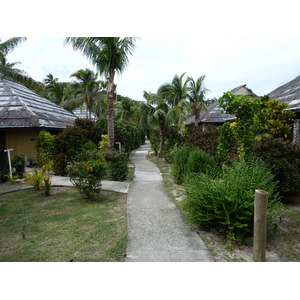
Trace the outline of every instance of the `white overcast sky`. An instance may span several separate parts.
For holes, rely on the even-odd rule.
[[[222,1],[217,0],[203,1],[188,0],[184,1],[155,1],[147,2],[128,0],[130,1],[97,2],[88,0],[84,2],[73,2],[71,7],[68,1],[55,1],[45,7],[35,6],[39,10],[32,10],[28,12],[28,8],[41,2],[31,0],[18,3],[19,10],[15,10],[16,0],[10,4],[8,9],[14,10],[14,20],[20,20],[19,24],[11,29],[11,18],[6,15],[0,19],[0,28],[4,29],[0,35],[4,37],[17,36],[26,36],[30,38],[8,55],[9,62],[22,62],[18,66],[35,79],[41,82],[50,72],[61,81],[70,81],[69,75],[82,68],[95,68],[78,52],[73,51],[71,46],[63,46],[64,36],[135,36],[140,38],[136,43],[136,48],[129,60],[129,65],[122,75],[116,78],[117,93],[138,100],[143,100],[143,91],[156,92],[159,86],[171,81],[175,74],[180,75],[184,72],[195,79],[202,75],[206,75],[205,85],[211,91],[207,94],[208,98],[219,97],[225,92],[241,85],[245,84],[259,95],[267,94],[282,84],[300,75],[300,39],[297,1],[292,0],[280,1],[238,1],[234,0]],[[27,14],[23,10],[27,9]]]
[[[135,50],[129,61],[128,67],[121,76],[116,77],[117,89],[119,94],[138,100],[143,100],[143,91],[150,91],[155,92],[160,85],[171,81],[175,74],[180,75],[184,72],[195,79],[202,75],[206,75],[205,85],[211,92],[207,94],[208,98],[221,96],[224,92],[246,83],[256,94],[261,95],[267,94],[283,83],[292,79],[300,74],[300,38],[296,37],[244,37],[208,38],[204,40],[200,37],[178,37],[142,37],[137,40]],[[35,79],[41,81],[45,78],[47,74],[51,73],[61,81],[70,81],[70,75],[77,70],[84,68],[95,69],[81,53],[73,51],[70,45],[64,47],[64,38],[46,37],[35,37],[29,39],[8,55],[9,62],[22,62],[19,66]]]

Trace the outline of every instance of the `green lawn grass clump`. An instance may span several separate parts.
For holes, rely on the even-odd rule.
[[[51,196],[45,198],[42,194],[29,190],[1,195],[0,206],[0,261],[35,261],[40,262],[57,261],[61,262],[70,261],[100,261],[104,262],[115,261],[123,261],[126,252],[127,236],[127,227],[125,203],[127,195],[103,191],[98,199],[93,201],[84,200],[77,190],[73,187],[53,188]]]

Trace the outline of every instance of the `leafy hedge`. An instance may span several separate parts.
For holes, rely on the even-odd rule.
[[[269,195],[268,207],[269,219],[269,224],[273,224],[273,219],[280,208],[279,196],[276,192],[276,182],[267,165],[262,160],[258,159],[251,161],[247,161],[244,159],[236,159],[231,167],[224,166],[223,170],[218,177],[214,178],[209,174],[199,173],[189,179],[185,186],[187,197],[183,200],[182,205],[183,209],[187,211],[187,216],[189,221],[194,224],[208,228],[214,228],[225,234],[228,239],[242,241],[253,234],[254,193],[256,188],[268,191]]]
[[[255,143],[255,154],[269,164],[271,168],[271,172],[275,175],[275,179],[279,182],[278,190],[283,197],[287,200],[291,196],[300,196],[300,148],[299,144],[296,144],[289,141],[285,141],[280,138],[276,139],[272,138],[264,138]]]
[[[202,173],[207,173],[213,176],[217,176],[220,171],[220,168],[217,163],[214,157],[206,153],[200,149],[184,146],[179,148],[175,155],[174,162],[172,166],[172,173],[174,177],[176,183],[182,183],[187,176],[189,178],[195,174]]]

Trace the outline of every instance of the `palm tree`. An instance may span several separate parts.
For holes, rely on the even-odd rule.
[[[180,77],[177,75],[174,76],[172,81],[173,82],[164,84],[158,88],[158,93],[167,99],[168,104],[172,106],[173,107],[177,105],[181,102],[184,101],[187,97],[187,87],[188,79],[184,80],[185,73],[183,73]]]
[[[206,98],[206,94],[209,90],[205,88],[204,84],[205,76],[206,75],[203,75],[198,78],[196,82],[195,82],[193,78],[189,77],[188,78],[188,88],[187,86],[189,104],[187,105],[188,109],[195,118],[195,126],[199,125],[200,118],[200,114],[201,110],[202,110],[206,111],[208,106],[209,102]]]
[[[1,43],[1,38],[0,41],[0,57],[3,56],[5,56],[10,52],[22,42],[26,40],[28,38],[22,37],[14,37],[9,39],[4,42]]]
[[[139,106],[138,102],[131,99],[127,97],[118,96],[118,100],[120,98],[122,99],[118,101],[115,108],[116,108],[116,116],[119,120],[127,122],[134,122],[134,120],[138,119],[138,112]]]
[[[160,143],[158,152],[158,156],[162,155],[164,148],[166,133],[167,128],[175,123],[178,118],[177,110],[169,106],[166,101],[159,93],[155,94],[153,93],[149,93],[144,91],[144,97],[147,101],[147,103],[142,105],[141,110],[140,126],[144,128],[148,125],[152,126],[155,130],[156,128],[159,132],[160,138]]]
[[[63,106],[64,106],[65,101],[67,101],[69,92],[68,94],[69,86],[70,84],[66,82],[61,82],[55,81],[50,84],[46,86],[46,90],[48,91],[47,96],[52,102],[58,105]]]
[[[108,79],[107,92],[107,99],[108,105],[107,109],[108,125],[108,132],[110,145],[110,149],[114,148],[114,103],[116,100],[116,86],[114,82],[116,72],[117,73],[122,73],[128,64],[128,57],[133,51],[135,47],[135,38],[129,37],[122,38],[118,37],[69,37],[65,39],[65,44],[71,44],[74,50],[79,50],[95,65],[100,75],[104,75]]]
[[[74,77],[77,82],[73,85],[77,90],[77,94],[83,94],[83,101],[86,106],[87,110],[86,109],[87,117],[87,118],[91,119],[92,108],[93,108],[96,98],[96,96],[98,96],[100,92],[99,85],[100,87],[100,83],[101,82],[97,81],[97,76],[92,70],[88,69],[82,70],[84,69],[81,69],[71,75],[70,76],[70,77]]]
[[[51,85],[52,85],[56,82],[58,82],[58,78],[54,78],[53,74],[49,73],[43,81],[44,85],[48,86]]]

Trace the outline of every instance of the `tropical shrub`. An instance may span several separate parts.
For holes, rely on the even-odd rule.
[[[224,93],[219,100],[220,107],[224,109],[226,113],[231,114],[236,116],[235,126],[231,128],[238,142],[238,153],[247,155],[252,153],[256,134],[258,134],[259,128],[260,126],[259,117],[262,107],[263,100],[249,97],[245,95],[237,96],[233,95],[231,92]]]
[[[270,172],[269,168],[262,160],[258,159],[250,160],[246,161],[243,157],[234,161],[232,167],[224,166],[222,172],[218,178],[212,178],[209,174],[199,173],[189,179],[185,186],[187,195],[182,204],[183,209],[187,211],[187,217],[190,222],[205,228],[214,228],[225,234],[228,239],[242,241],[253,234],[254,193],[256,189],[266,190],[269,194],[268,209],[268,215],[269,224],[273,223],[274,217],[280,208],[280,204],[279,197],[276,191],[277,186],[273,176]]]
[[[16,155],[13,160],[12,158],[11,164],[13,166],[11,167],[15,169],[18,176],[21,177],[25,172],[25,156],[23,155]]]
[[[207,125],[205,126],[205,130],[203,130],[203,125],[199,126],[194,126],[196,125],[192,124],[187,127],[188,132],[185,138],[184,144],[191,147],[196,147],[211,155],[215,155],[217,150],[219,133],[217,127],[212,125]]]
[[[108,173],[109,179],[113,180],[114,181],[122,181],[126,180],[129,170],[129,159],[124,155],[116,151],[109,151],[102,153],[102,154],[105,160],[108,164]]]
[[[95,145],[92,141],[89,140],[89,141],[82,145],[81,147],[82,151],[96,151],[97,149],[96,143]]]
[[[208,154],[197,148],[196,148],[190,152],[184,174],[184,176],[189,178],[194,174],[203,173],[208,174],[213,177],[217,176],[220,172],[221,171],[214,157]]]
[[[189,155],[192,150],[192,148],[185,146],[184,146],[180,148],[179,149],[175,155],[174,162],[172,166],[172,173],[174,177],[175,182],[178,183],[182,183],[183,181],[186,170],[187,164],[189,157]]]
[[[44,130],[42,130],[39,134],[37,138],[37,153],[38,151],[37,158],[38,164],[41,165],[47,164],[49,162],[53,159],[54,151],[54,144],[55,136],[48,132]]]
[[[26,177],[26,178],[31,186],[32,185],[34,191],[41,191],[45,183],[50,185],[50,179],[49,174],[45,174],[45,168],[41,168],[39,169],[35,169],[34,172],[29,172]],[[48,187],[50,190],[49,186]]]
[[[102,135],[101,137],[101,141],[99,143],[99,150],[101,153],[104,152],[108,151],[109,145],[109,139],[108,135]]]
[[[114,122],[115,128],[115,140],[116,142],[120,142],[126,154],[129,155],[132,150],[136,149],[145,142],[145,131],[140,129],[140,128],[137,123],[133,122],[126,122],[116,121]],[[101,127],[101,134],[107,135],[107,118],[102,117],[97,120],[96,124],[100,129]],[[118,147],[116,143],[114,146],[117,151]]]
[[[82,160],[73,162],[68,164],[68,173],[71,181],[82,195],[85,199],[91,199],[100,194],[102,185],[101,181],[104,177],[106,173],[106,164],[104,160],[99,158],[100,159],[95,159],[84,161]]]
[[[235,123],[224,123],[219,129],[219,133],[217,151],[217,157],[219,162],[224,163],[230,162],[233,158],[237,156],[238,145],[233,131],[233,127],[235,126]]]
[[[264,138],[255,143],[255,154],[269,164],[271,171],[275,176],[275,179],[279,182],[278,189],[279,192],[284,198],[286,200],[291,196],[296,196],[300,195],[300,148],[299,144],[296,144],[289,141],[285,141],[280,138],[276,139],[272,138]]]
[[[67,155],[63,153],[58,153],[60,154],[55,155],[53,159],[53,171],[55,175],[63,176],[67,175],[67,171],[66,166],[67,168],[67,163],[71,160]]]

